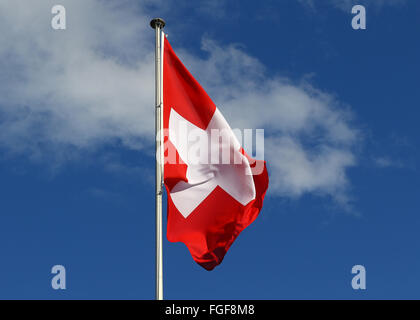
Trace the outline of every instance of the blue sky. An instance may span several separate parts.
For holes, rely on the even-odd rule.
[[[228,1],[132,1],[61,1],[67,12],[67,30],[51,30],[51,8],[57,1],[7,1],[0,3],[0,29],[9,31],[0,38],[0,103],[0,299],[154,299],[154,291],[153,61],[154,33],[148,24],[151,17],[162,16],[167,22],[165,30],[174,49],[211,96],[234,128],[265,128],[266,157],[270,176],[270,185],[263,209],[257,220],[238,237],[220,266],[209,272],[196,265],[183,244],[164,241],[164,291],[167,299],[383,299],[419,298],[420,276],[419,231],[420,189],[418,127],[420,93],[418,86],[420,46],[418,39],[420,4],[413,0],[351,1],[342,0]],[[367,5],[367,30],[352,30],[350,8],[354,3]],[[354,291],[351,286],[351,267],[357,264],[365,265],[367,273],[367,291]],[[51,267],[57,264],[65,265],[67,273],[67,290],[51,289]]]

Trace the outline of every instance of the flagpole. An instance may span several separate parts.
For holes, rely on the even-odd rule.
[[[162,178],[163,174],[162,150],[162,126],[163,112],[162,108],[163,106],[162,87],[163,81],[162,76],[163,66],[162,68],[161,50],[162,46],[161,41],[161,31],[165,25],[165,21],[159,17],[151,20],[150,24],[153,29],[155,29],[156,40],[155,55],[155,126],[156,148],[156,162],[155,166],[156,170],[156,183],[155,187],[156,195],[156,202],[155,206],[156,210],[156,300],[163,300],[163,273],[162,236],[162,206],[163,182]]]

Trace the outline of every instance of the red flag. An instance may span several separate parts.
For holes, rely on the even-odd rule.
[[[200,85],[193,77],[175,54],[165,36],[163,56],[163,98],[164,112],[163,119],[165,151],[164,180],[168,196],[168,204],[167,237],[169,241],[176,242],[181,241],[187,246],[194,260],[205,269],[210,270],[221,263],[227,251],[242,230],[253,222],[261,210],[265,193],[268,187],[268,175],[264,161],[252,159],[245,153],[230,127],[218,109]]]

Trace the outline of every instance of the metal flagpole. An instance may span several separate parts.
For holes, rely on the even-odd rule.
[[[161,51],[162,47],[161,38],[161,31],[165,25],[165,21],[159,17],[151,20],[150,24],[153,29],[155,29],[156,40],[155,55],[155,124],[156,146],[156,228],[156,300],[163,300],[163,270],[162,266],[163,262],[162,255],[162,206],[163,182],[162,178],[163,174],[163,160],[162,135],[163,103],[162,86],[163,82],[162,75],[163,68]]]

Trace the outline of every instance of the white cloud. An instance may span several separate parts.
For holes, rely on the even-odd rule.
[[[139,23],[136,16],[128,11],[115,10],[110,4],[105,5],[103,1],[87,1],[74,0],[62,2],[67,10],[67,21],[68,29],[64,31],[54,31],[50,26],[51,15],[50,10],[55,1],[1,1],[0,6],[0,30],[7,30],[0,39],[0,67],[2,71],[0,93],[1,116],[3,120],[0,138],[0,143],[14,150],[24,150],[36,148],[33,143],[45,143],[57,145],[69,145],[88,148],[96,144],[120,138],[126,146],[137,147],[142,137],[152,134],[153,96],[153,34],[146,23]]]
[[[62,2],[68,13],[66,31],[55,31],[50,28],[50,9],[55,1],[39,1],[3,0],[0,4],[0,30],[8,30],[0,39],[0,147],[10,152],[38,157],[47,150],[64,159],[78,150],[91,150],[117,141],[126,147],[150,152],[153,140],[154,42],[147,15],[127,5],[117,6],[115,2],[70,0]],[[285,78],[268,75],[263,64],[236,45],[221,46],[210,39],[203,39],[202,47],[209,55],[205,59],[192,55],[173,44],[181,58],[210,94],[234,128],[266,128],[266,157],[270,171],[270,194],[297,197],[305,193],[328,195],[343,204],[347,203],[347,169],[357,163],[353,149],[358,141],[358,132],[351,125],[351,113],[331,95],[316,89],[307,83],[294,83]]]
[[[355,164],[355,158],[350,150],[330,147],[326,145],[321,145],[314,151],[309,150],[299,143],[299,139],[294,139],[290,137],[281,137],[268,140],[269,155],[273,159],[272,166],[278,175],[277,179],[272,182],[275,189],[282,193],[298,196],[306,192],[319,192],[343,199],[347,185],[346,169]],[[274,159],[282,159],[277,161]]]
[[[208,52],[208,58],[202,59],[190,55],[184,51],[179,54],[181,58],[206,89],[223,112],[232,126],[240,128],[266,128],[265,147],[265,155],[269,165],[271,177],[269,191],[273,194],[285,196],[297,197],[305,193],[313,193],[331,196],[343,205],[348,205],[349,198],[347,194],[348,181],[346,171],[350,167],[356,165],[356,157],[353,150],[360,138],[359,132],[350,124],[352,120],[351,113],[332,96],[316,89],[306,83],[294,84],[288,79],[268,76],[264,66],[257,60],[248,55],[236,45],[221,47],[209,39],[203,39],[202,49]]]

